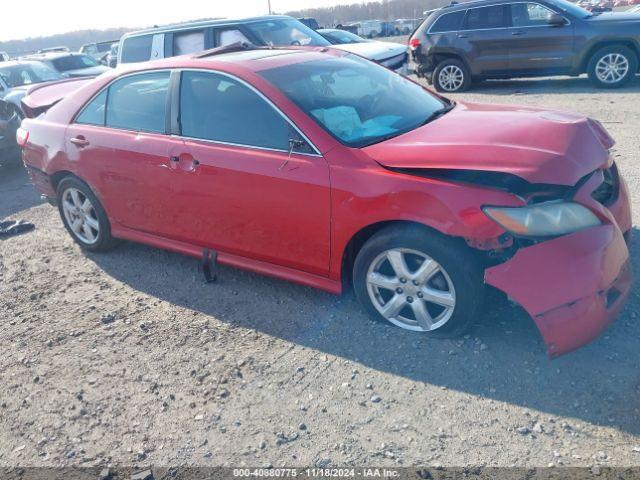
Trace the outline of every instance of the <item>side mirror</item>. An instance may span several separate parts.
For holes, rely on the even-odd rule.
[[[559,14],[554,12],[555,13],[550,13],[547,18],[547,24],[551,26],[562,26],[566,25],[566,20],[563,16]]]

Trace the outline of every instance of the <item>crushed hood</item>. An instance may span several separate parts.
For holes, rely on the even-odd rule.
[[[99,65],[99,66],[83,68],[79,69],[65,71],[63,76],[70,77],[97,76],[107,71],[112,70],[110,68],[105,66]]]
[[[21,103],[23,111],[27,117],[32,118],[47,110],[66,96],[79,88],[91,80],[91,77],[76,78],[44,83],[33,85],[25,92],[26,96],[21,99]]]
[[[578,114],[526,107],[459,103],[453,110],[429,124],[397,137],[365,148],[364,152],[384,167],[403,169],[438,169],[483,171],[509,173],[517,176],[529,182],[573,186],[581,178],[594,170],[607,164],[609,160],[608,150],[614,143],[612,139],[598,122]]]
[[[389,42],[371,41],[366,42],[347,44],[342,44],[332,45],[332,48],[356,54],[371,60],[380,61],[388,59],[404,53],[407,51],[407,45]]]

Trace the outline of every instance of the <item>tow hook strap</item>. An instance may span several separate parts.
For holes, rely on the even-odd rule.
[[[8,237],[13,235],[17,235],[23,233],[33,230],[36,226],[34,224],[22,221],[2,221],[0,224],[0,237]]]
[[[205,279],[206,283],[212,283],[216,282],[217,278],[217,252],[214,250],[204,249],[202,257],[202,269]]]

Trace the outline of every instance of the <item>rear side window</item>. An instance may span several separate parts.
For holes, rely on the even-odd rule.
[[[122,63],[127,63],[149,61],[151,58],[152,42],[153,36],[151,35],[132,37],[124,40],[122,51]]]
[[[173,35],[173,54],[174,56],[189,54],[202,51],[205,49],[205,34],[204,30],[190,30],[192,31],[175,32]]]
[[[499,28],[503,28],[508,26],[506,11],[506,8],[503,4],[494,6],[470,9],[467,14],[465,22],[465,29],[470,30],[490,29]]]
[[[183,72],[180,90],[180,112],[181,134],[186,137],[257,147],[281,150],[288,150],[292,131],[292,127],[273,107],[246,85],[228,77],[214,73],[200,72]]]
[[[109,87],[106,108],[106,126],[116,128],[138,131],[165,133],[165,125],[167,98],[170,72],[154,72],[129,76],[116,81]]]
[[[107,97],[107,89],[105,89],[88,104],[85,107],[77,118],[76,123],[91,125],[104,126],[105,124],[106,103]]]
[[[439,33],[446,32],[455,31],[459,30],[462,23],[464,17],[465,11],[456,11],[458,12],[453,12],[442,15],[435,21],[429,31],[431,33]]]

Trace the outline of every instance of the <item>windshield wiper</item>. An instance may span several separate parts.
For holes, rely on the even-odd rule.
[[[450,104],[435,111],[426,118],[421,124],[421,126],[423,126],[433,121],[447,113],[452,110],[455,106],[455,104]]]

